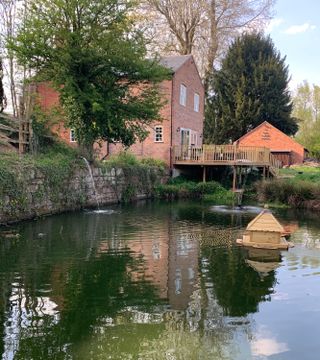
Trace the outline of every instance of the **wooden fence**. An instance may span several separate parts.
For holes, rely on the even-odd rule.
[[[32,132],[30,121],[23,118],[17,118],[10,115],[4,114],[0,114],[0,146],[3,150],[12,151],[16,151],[20,153],[24,153],[29,145],[30,139]]]

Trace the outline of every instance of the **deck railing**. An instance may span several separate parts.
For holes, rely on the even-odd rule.
[[[269,166],[278,169],[281,167],[281,163],[271,154],[270,149],[263,147],[228,145],[204,145],[200,147],[196,146],[173,146],[173,164],[193,164],[212,165],[216,164],[225,165],[242,165]]]

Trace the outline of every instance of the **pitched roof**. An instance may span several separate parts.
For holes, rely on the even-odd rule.
[[[171,56],[161,57],[160,61],[160,64],[170,69],[175,73],[183,64],[191,58],[192,58],[192,55],[178,55],[176,56]]]
[[[264,210],[255,218],[248,224],[247,229],[247,230],[254,231],[279,232],[283,232],[284,230],[282,226],[278,221],[271,213]]]
[[[234,142],[234,144],[236,144],[253,133],[258,129],[261,127],[266,125],[274,129],[281,134],[289,139],[293,142],[303,147],[301,144],[297,143],[294,139],[287,135],[279,129],[273,125],[268,122],[269,121],[264,121],[253,129],[248,132]],[[271,151],[275,151],[275,152],[279,151],[279,149],[271,149]],[[288,152],[292,150],[291,149],[287,149]],[[282,149],[280,150],[285,150],[286,149]]]

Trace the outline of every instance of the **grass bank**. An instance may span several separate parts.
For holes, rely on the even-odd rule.
[[[280,178],[292,179],[300,181],[315,182],[320,182],[320,167],[302,166],[291,166],[293,167],[280,169]]]

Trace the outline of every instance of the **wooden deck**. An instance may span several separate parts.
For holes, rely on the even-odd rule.
[[[272,175],[276,176],[282,163],[279,161],[271,154],[270,149],[263,147],[255,147],[231,145],[204,145],[200,147],[196,146],[174,146],[172,154],[172,163],[175,165],[189,165],[212,166],[243,166],[258,167],[269,170]]]

